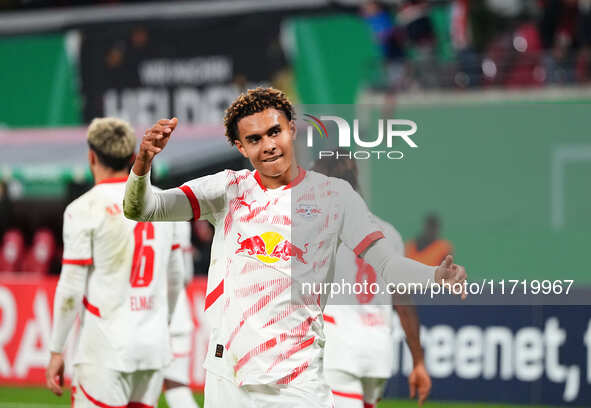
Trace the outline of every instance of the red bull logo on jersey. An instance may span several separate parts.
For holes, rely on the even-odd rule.
[[[286,261],[295,258],[300,262],[306,264],[305,256],[308,252],[309,244],[305,244],[303,249],[298,247],[280,234],[276,232],[265,232],[260,235],[255,235],[244,239],[239,232],[237,241],[238,247],[234,254],[244,254],[255,257],[261,261],[268,264],[274,263],[281,260]]]

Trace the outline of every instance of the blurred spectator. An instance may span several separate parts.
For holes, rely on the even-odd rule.
[[[361,5],[360,13],[372,32],[375,39],[378,44],[385,62],[385,68],[386,80],[389,87],[399,88],[405,74],[404,57],[404,32],[402,28],[397,26],[395,18],[385,6],[377,1],[370,0]]]
[[[579,6],[577,0],[545,0],[543,3],[543,11],[540,25],[540,29],[543,47],[546,51],[544,57],[544,64],[547,82],[556,83],[572,82],[574,79],[574,72],[571,68],[574,60],[574,50],[577,28]]]
[[[405,255],[410,258],[429,265],[435,266],[440,265],[444,258],[448,255],[453,254],[453,248],[450,242],[439,237],[441,223],[439,217],[435,214],[430,214],[425,217],[422,233],[417,238],[406,243],[405,248]]]
[[[580,47],[576,63],[576,80],[580,82],[588,82],[591,78],[591,0],[579,0],[578,4],[579,8],[579,14],[577,28],[577,36]]]
[[[399,10],[397,16],[400,22],[405,28],[407,43],[409,50],[409,56],[413,62],[410,65],[410,75],[415,79],[411,86],[417,86],[430,88],[438,85],[440,76],[436,59],[434,54],[436,41],[433,27],[430,16],[430,6],[428,1],[424,0],[405,0]]]

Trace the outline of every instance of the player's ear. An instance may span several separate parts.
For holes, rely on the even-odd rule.
[[[248,155],[244,146],[239,139],[235,139],[234,143],[236,147],[243,156],[243,157],[248,158]]]
[[[91,167],[95,165],[96,163],[96,155],[90,148],[88,151],[88,160]]]
[[[294,120],[291,120],[289,123],[289,132],[290,130],[292,140],[295,140],[296,136],[296,124]]]

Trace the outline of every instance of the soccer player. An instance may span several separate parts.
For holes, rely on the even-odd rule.
[[[409,377],[409,384],[411,399],[418,393],[419,407],[423,404],[429,393],[431,386],[431,380],[424,366],[424,357],[420,342],[420,326],[415,306],[409,303],[409,298],[391,297],[386,293],[373,293],[368,290],[357,295],[329,301],[324,311],[326,339],[324,365],[325,375],[335,397],[335,408],[374,408],[382,395],[392,372],[393,353],[393,335],[392,331],[393,311],[390,305],[391,299],[398,299],[403,301],[395,304],[413,359],[413,369]],[[379,290],[385,289],[385,283],[371,267],[344,245],[339,245],[337,252],[335,272],[335,281],[379,283]],[[339,151],[341,159],[336,154],[316,161],[313,169],[328,176],[337,177],[348,181],[355,191],[359,191],[357,166],[355,161],[347,158],[349,152]],[[403,255],[403,241],[397,230],[387,222],[375,217],[376,221],[393,251]]]
[[[211,222],[215,229],[205,307],[216,316],[220,324],[212,332],[206,363],[205,407],[248,406],[332,407],[332,393],[322,374],[324,335],[322,313],[327,295],[305,292],[306,283],[326,283],[332,280],[336,249],[339,240],[365,259],[387,281],[427,284],[444,280],[453,283],[466,281],[465,270],[449,258],[438,267],[431,267],[394,255],[360,197],[347,182],[301,169],[295,160],[293,142],[296,134],[294,108],[282,92],[271,88],[257,88],[239,96],[227,109],[225,119],[226,137],[248,159],[256,170],[226,171],[192,180],[179,188],[158,192],[151,188],[149,177],[152,159],[165,147],[178,123],[177,119],[162,119],[145,133],[127,184],[124,205],[125,216],[144,221],[177,221],[203,218]]]
[[[80,315],[80,332],[74,364],[72,400],[75,407],[155,407],[162,389],[162,370],[171,360],[168,325],[182,284],[182,259],[178,244],[174,223],[134,222],[124,217],[122,211],[125,184],[135,147],[136,139],[133,129],[125,122],[112,118],[94,119],[88,129],[87,141],[89,146],[88,159],[95,183],[93,188],[68,205],[64,214],[63,238],[64,244],[63,266],[55,294],[53,327],[50,343],[51,358],[46,371],[47,387],[57,395],[63,394],[64,369],[63,348],[68,334],[73,325],[76,315]]]
[[[164,382],[164,395],[169,407],[174,408],[199,408],[188,385],[189,381],[191,338],[193,327],[186,290],[181,290],[172,318],[170,327],[171,345],[174,360],[163,370]],[[179,250],[183,253],[184,273],[184,279],[185,287],[193,278],[193,261],[191,251],[191,222],[180,222],[175,224],[179,232]]]

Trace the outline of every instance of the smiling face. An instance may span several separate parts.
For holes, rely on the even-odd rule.
[[[295,123],[288,120],[286,116],[282,111],[273,108],[269,108],[263,111],[241,118],[237,123],[238,139],[234,143],[243,156],[249,159],[254,168],[263,176],[267,178],[287,178],[285,184],[290,181],[289,176],[292,166],[295,162],[293,156],[293,141],[295,137]]]

